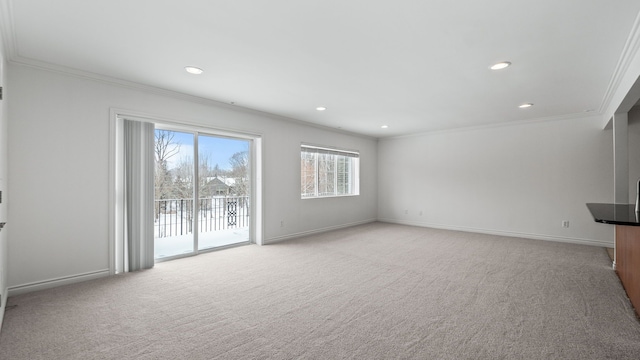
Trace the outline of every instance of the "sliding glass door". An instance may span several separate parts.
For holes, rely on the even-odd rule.
[[[250,140],[224,137],[196,132],[186,132],[157,128],[155,132],[155,217],[154,221],[155,251],[155,260],[190,255],[202,251],[249,242],[250,216]]]
[[[198,139],[199,177],[199,205],[198,228],[199,232],[198,243],[198,250],[203,250],[245,242],[249,240],[249,205],[250,194],[249,171],[249,141],[199,134]]]
[[[155,148],[154,215],[154,251],[155,259],[193,253],[194,249],[194,189],[193,183],[194,179],[194,137],[192,133],[188,133],[159,129],[155,129]]]

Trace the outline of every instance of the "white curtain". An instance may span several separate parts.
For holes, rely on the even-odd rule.
[[[153,231],[154,209],[154,124],[145,122],[125,120],[123,126],[124,134],[124,170],[123,174],[124,200],[124,271],[134,271],[142,269],[152,268],[154,264],[154,235]]]

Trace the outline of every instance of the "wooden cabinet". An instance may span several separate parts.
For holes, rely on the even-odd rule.
[[[640,226],[634,226],[616,225],[616,271],[626,291],[628,296],[638,315],[640,316]]]

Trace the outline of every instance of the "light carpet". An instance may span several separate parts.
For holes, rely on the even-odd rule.
[[[10,297],[0,338],[0,359],[431,359],[638,359],[640,352],[640,326],[604,248],[378,223],[373,223],[260,247],[251,245],[158,264],[154,269]]]

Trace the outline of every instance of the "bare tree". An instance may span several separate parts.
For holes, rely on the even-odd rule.
[[[168,160],[172,157],[179,153],[181,144],[178,142],[174,141],[175,132],[164,130],[156,130],[155,133],[155,179],[155,199],[166,199],[172,197],[173,180],[168,167]]]
[[[172,196],[177,199],[192,199],[194,192],[193,183],[194,185],[194,169],[192,157],[183,157],[175,168],[171,172],[173,179]]]
[[[199,160],[200,163],[199,168],[199,192],[200,198],[206,198],[210,197],[215,194],[210,184],[214,177],[218,175],[215,170],[215,168],[211,168],[210,163],[210,154],[205,154],[199,153]]]
[[[186,225],[188,233],[192,231],[193,221],[193,212],[194,206],[193,202],[194,190],[194,163],[192,157],[189,156],[183,157],[175,168],[170,171],[173,176],[173,186],[171,190],[171,195],[176,199],[175,206],[181,220]]]
[[[229,160],[229,162],[232,168],[231,171],[231,175],[235,180],[235,189],[236,195],[244,196],[249,194],[248,183],[248,151],[241,151],[233,154]]]
[[[167,160],[173,156],[179,153],[181,143],[174,141],[175,134],[173,131],[163,130],[155,130],[155,146],[156,162],[161,162],[166,163]]]

